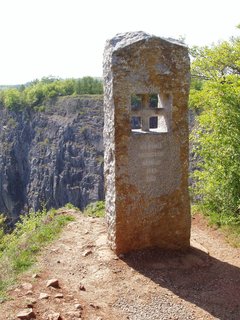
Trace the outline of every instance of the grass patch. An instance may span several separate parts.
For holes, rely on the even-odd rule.
[[[240,248],[240,216],[233,215],[221,212],[222,213],[218,213],[210,210],[203,205],[199,204],[199,205],[194,204],[196,205],[192,205],[192,215],[196,214],[197,213],[203,214],[208,220],[209,225],[218,227],[218,228],[222,230],[226,238],[226,239],[232,246]]]
[[[83,213],[88,216],[95,217],[104,217],[105,215],[105,202],[103,201],[99,201],[91,203],[85,208],[85,209]]]
[[[61,211],[53,210],[48,211],[44,210],[40,212],[33,212],[28,215],[21,216],[12,233],[6,235],[3,231],[3,222],[0,226],[0,300],[6,298],[6,289],[15,282],[19,274],[25,271],[35,263],[37,255],[42,248],[57,237],[64,226],[69,222],[75,220],[73,216],[61,214]]]
[[[240,225],[236,226],[236,225],[234,226],[223,226],[222,229],[224,232],[227,240],[233,247],[240,248]]]
[[[64,207],[64,208],[68,209],[72,209],[78,211],[80,211],[80,209],[72,204],[73,203],[66,203]]]

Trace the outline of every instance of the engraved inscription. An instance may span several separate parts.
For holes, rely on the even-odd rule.
[[[140,145],[141,153],[139,154],[139,158],[140,164],[143,169],[143,172],[145,172],[145,175],[143,175],[143,180],[144,178],[147,183],[151,183],[156,181],[157,174],[159,173],[160,168],[163,161],[164,155],[163,147],[156,146],[151,144],[146,144],[144,145]]]
[[[149,166],[160,165],[162,163],[162,159],[158,157],[154,156],[156,157],[152,157],[151,159],[146,159],[142,160],[142,165],[145,166]]]
[[[173,191],[180,182],[180,171],[179,167],[180,163],[175,157],[180,153],[175,149],[179,147],[169,137],[163,138],[159,141],[159,139],[154,140],[153,137],[149,138],[145,136],[140,139],[131,139],[129,151],[130,159],[133,159],[133,162],[130,162],[129,173],[129,177],[132,184],[137,185],[141,192],[150,196],[155,196]],[[169,143],[171,143],[171,148],[169,148]]]

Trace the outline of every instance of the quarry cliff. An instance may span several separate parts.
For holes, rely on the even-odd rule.
[[[21,213],[40,209],[44,207],[49,208],[53,207],[58,208],[69,202],[83,210],[88,203],[104,199],[103,176],[103,143],[102,139],[103,117],[103,105],[102,96],[71,96],[67,97],[61,97],[50,100],[37,110],[27,108],[15,111],[0,108],[0,212],[5,213],[12,221],[16,220]]]

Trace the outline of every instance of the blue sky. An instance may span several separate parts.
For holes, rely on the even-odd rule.
[[[240,35],[240,30],[236,29],[236,25],[240,24],[240,0],[221,1],[217,0],[203,0],[199,1],[189,0],[122,0],[118,1],[112,0],[0,0],[0,7],[1,17],[0,21],[1,39],[0,62],[0,84],[13,84],[22,83],[46,76],[52,75],[64,78],[102,75],[102,59],[105,41],[120,32],[141,30],[159,36],[176,38],[185,37],[185,41],[189,46],[196,45],[210,45],[221,40],[226,40],[233,36]]]

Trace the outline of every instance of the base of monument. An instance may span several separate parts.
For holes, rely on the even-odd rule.
[[[109,240],[109,245],[111,249],[117,256],[119,256],[132,252],[144,250],[152,250],[152,249],[172,251],[183,251],[188,250],[191,246],[190,240],[186,240],[185,242],[181,241],[181,244],[174,243],[171,244],[163,242],[162,244],[156,245],[147,245],[149,244],[143,245],[139,245],[139,243],[134,246],[134,245],[127,244],[124,246],[120,244],[116,245],[117,244],[110,241]]]

